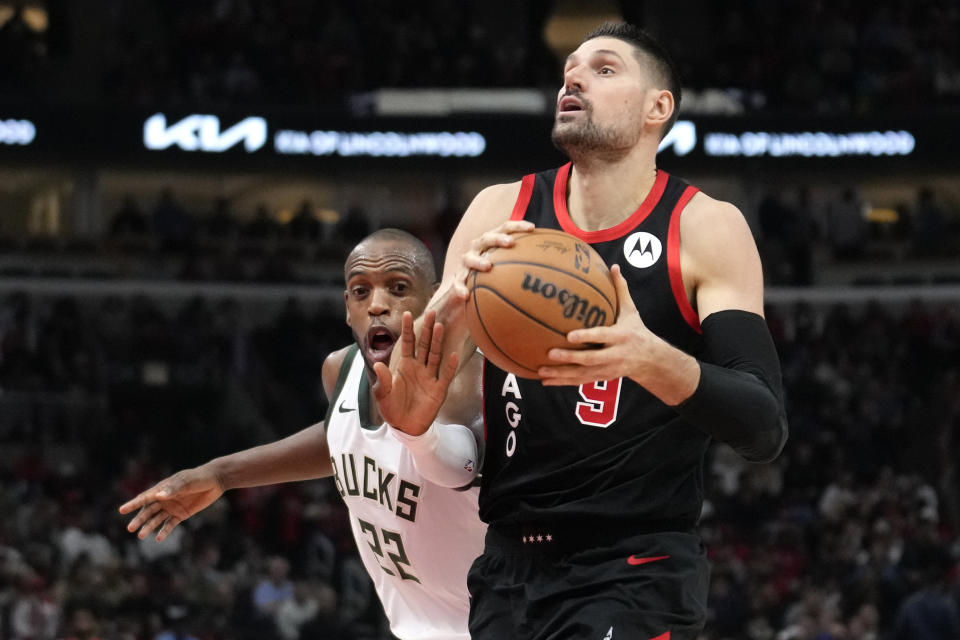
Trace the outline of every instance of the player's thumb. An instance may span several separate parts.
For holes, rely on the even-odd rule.
[[[393,379],[389,367],[385,364],[377,361],[374,365],[374,372],[377,378],[372,387],[374,396],[378,401],[389,395],[392,390]]]

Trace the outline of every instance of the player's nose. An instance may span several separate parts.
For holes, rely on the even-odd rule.
[[[371,292],[370,303],[368,307],[368,314],[376,316],[383,315],[390,312],[390,293],[384,289],[378,288],[374,288],[372,292]]]
[[[584,65],[578,64],[569,67],[564,73],[564,84],[561,93],[561,97],[569,93],[578,93],[584,91],[586,79],[585,78]]]

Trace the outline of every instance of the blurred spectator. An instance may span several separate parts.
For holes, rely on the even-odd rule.
[[[259,204],[256,208],[253,218],[244,226],[243,232],[245,237],[263,240],[278,237],[280,230],[280,226],[270,215],[265,205]]]
[[[864,253],[864,244],[867,239],[867,223],[865,213],[866,205],[859,198],[854,188],[848,187],[843,190],[839,201],[831,204],[827,210],[827,239],[832,249],[835,258],[843,260],[859,257]]]
[[[294,585],[289,576],[290,567],[288,562],[284,557],[274,556],[268,559],[267,574],[258,581],[253,592],[253,604],[258,614],[265,618],[273,618],[283,603],[292,599],[294,595]]]
[[[54,640],[56,636],[59,612],[58,604],[54,599],[44,579],[37,575],[25,575],[21,579],[10,610],[10,630],[12,640]]]
[[[231,208],[231,204],[229,199],[221,196],[215,199],[212,211],[209,213],[204,221],[204,230],[206,235],[211,238],[221,240],[232,238],[236,233],[238,226],[235,216]]]
[[[83,607],[78,607],[71,612],[64,634],[60,635],[58,640],[102,640],[100,633],[100,624],[96,616],[89,608]]]
[[[25,88],[34,86],[42,62],[46,55],[44,38],[30,27],[24,16],[25,3],[18,2],[12,5],[13,13],[0,27],[0,60],[4,60],[4,72],[0,74],[0,94],[19,92]]]
[[[171,188],[167,187],[161,191],[159,199],[152,215],[153,221],[153,231],[160,244],[161,250],[172,251],[179,251],[189,247],[192,223],[188,213],[176,200]]]
[[[336,234],[338,242],[346,246],[353,246],[365,237],[372,231],[371,226],[365,211],[359,206],[349,206],[344,216],[338,222],[336,228]]]
[[[301,636],[301,629],[316,617],[320,609],[320,600],[314,592],[314,586],[302,580],[298,580],[293,583],[293,590],[292,597],[281,602],[275,613],[276,625],[281,637],[285,640],[298,640]]]
[[[300,205],[297,211],[287,224],[286,229],[288,236],[297,240],[315,241],[319,239],[321,227],[320,222],[316,216],[312,203],[308,200],[303,200]]]
[[[120,208],[114,215],[110,224],[110,235],[117,238],[138,237],[146,236],[149,230],[147,220],[135,198],[131,195],[126,195]]]
[[[936,200],[935,194],[932,188],[926,186],[918,191],[914,215],[914,231],[913,240],[915,254],[923,256],[937,256],[942,255],[948,246],[948,232],[946,215]]]
[[[79,512],[70,518],[60,538],[59,545],[64,563],[68,566],[72,565],[77,558],[84,557],[93,565],[97,567],[105,567],[113,565],[117,562],[117,554],[110,542],[96,526],[93,512],[88,508],[80,508]]]

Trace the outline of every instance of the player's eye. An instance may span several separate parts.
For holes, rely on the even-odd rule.
[[[398,282],[393,284],[392,289],[394,294],[401,295],[406,293],[410,288],[408,283],[404,282]]]
[[[368,292],[368,288],[360,286],[356,286],[351,288],[351,295],[357,298],[361,298],[365,296]]]
[[[598,71],[598,74],[603,75],[609,75],[614,73],[614,69],[608,66],[603,66],[605,67],[601,67]]]

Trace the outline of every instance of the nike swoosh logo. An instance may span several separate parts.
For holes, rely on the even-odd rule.
[[[634,555],[627,558],[627,564],[635,566],[643,565],[649,563],[666,559],[670,557],[669,555],[659,556],[642,557]]]
[[[342,404],[338,406],[338,413],[346,413],[351,412],[356,410],[356,408],[350,408],[346,407]]]

